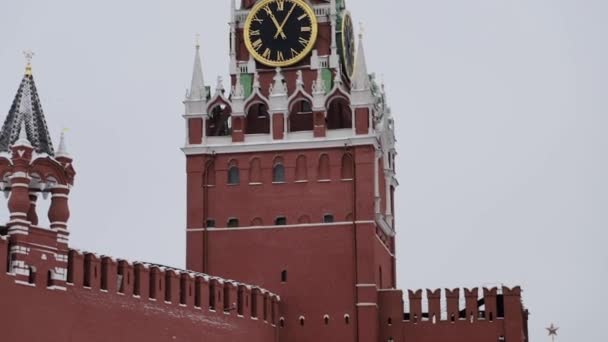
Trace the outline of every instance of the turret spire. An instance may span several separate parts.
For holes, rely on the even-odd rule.
[[[362,27],[359,36],[359,42],[355,62],[353,79],[352,86],[352,90],[366,90],[370,88],[370,82],[367,67],[363,39],[363,29]]]
[[[51,156],[55,154],[40,101],[34,81],[32,73],[31,62],[34,53],[30,51],[24,53],[27,62],[25,73],[11,107],[0,132],[0,152],[9,152],[11,146],[18,141],[23,142],[22,138],[24,137],[37,153],[45,153]]]
[[[194,101],[199,100],[206,100],[206,93],[202,68],[202,64],[200,54],[200,35],[197,34],[196,43],[195,48],[196,48],[194,65],[193,69],[193,73],[190,90],[188,97],[188,100]]]
[[[67,150],[65,139],[65,134],[67,130],[68,129],[64,129],[61,133],[60,138],[60,140],[57,153],[56,156],[59,157],[65,157],[69,158],[70,156]]]

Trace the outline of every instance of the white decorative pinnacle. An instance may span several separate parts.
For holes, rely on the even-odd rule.
[[[222,76],[218,76],[217,78],[217,82],[215,92],[215,96],[222,96],[225,90],[223,83],[223,78]]]
[[[195,101],[206,100],[206,93],[202,68],[202,64],[200,54],[200,35],[197,35],[196,42],[196,49],[192,80],[190,90],[188,96],[188,100]]]
[[[241,83],[241,74],[237,72],[236,75],[235,85],[232,88],[232,98],[235,99],[242,99],[244,96],[244,88],[242,84]]]
[[[65,139],[65,134],[67,130],[68,129],[63,129],[60,136],[60,140],[58,148],[56,155],[56,157],[65,157],[69,158],[70,156],[67,150]]]
[[[27,137],[25,119],[21,120],[21,125],[18,140],[12,145],[15,146],[19,146],[32,147],[31,143],[30,142]]]
[[[270,86],[270,92],[271,96],[287,96],[287,88],[285,84],[285,80],[280,67],[276,67],[276,73],[273,79],[274,80],[274,84]]]
[[[258,72],[256,70],[254,73],[254,77],[253,88],[254,90],[258,90],[258,92],[261,88],[260,77]]]
[[[304,83],[303,74],[302,70],[298,70],[297,73],[296,87],[299,89],[305,88],[304,87]]]
[[[325,95],[327,89],[326,88],[325,83],[322,76],[322,69],[318,69],[317,72],[317,77],[312,86],[313,94],[318,95]]]
[[[370,82],[367,67],[363,39],[363,29],[361,26],[359,37],[359,42],[355,62],[353,79],[352,86],[352,90],[366,90],[370,89]]]
[[[27,63],[26,66],[26,75],[32,75],[32,66],[31,64],[33,57],[35,54],[34,52],[30,50],[27,50],[23,52],[23,53]]]

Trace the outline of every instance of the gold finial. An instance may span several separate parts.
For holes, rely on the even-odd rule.
[[[26,69],[25,73],[27,76],[31,76],[32,74],[32,69],[31,62],[35,54],[34,52],[30,50],[27,50],[23,52],[23,53],[27,63],[26,65]]]
[[[195,36],[196,45],[195,45],[198,50],[200,47],[200,38],[201,36],[198,32]]]

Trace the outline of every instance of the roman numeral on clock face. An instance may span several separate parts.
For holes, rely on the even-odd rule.
[[[267,48],[262,55],[263,58],[269,59],[271,55],[271,50],[268,48]]]
[[[299,43],[305,47],[308,45],[309,42],[310,41],[302,37],[299,37]]]
[[[285,4],[285,0],[277,0],[277,7],[278,11],[284,11]]]
[[[281,51],[277,51],[277,61],[280,61],[281,62],[285,60],[284,57],[283,53]]]

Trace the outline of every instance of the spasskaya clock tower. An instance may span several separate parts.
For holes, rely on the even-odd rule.
[[[230,41],[230,87],[225,87],[221,79],[212,87],[206,87],[197,45],[191,88],[185,100],[187,174],[188,180],[187,267],[193,270],[263,286],[281,296],[279,326],[279,341],[378,341],[378,290],[395,287],[395,277],[393,196],[397,183],[394,172],[395,144],[393,121],[383,89],[368,72],[362,38],[357,45],[350,15],[342,1],[302,0],[243,0],[239,7],[231,0],[232,10]]]

